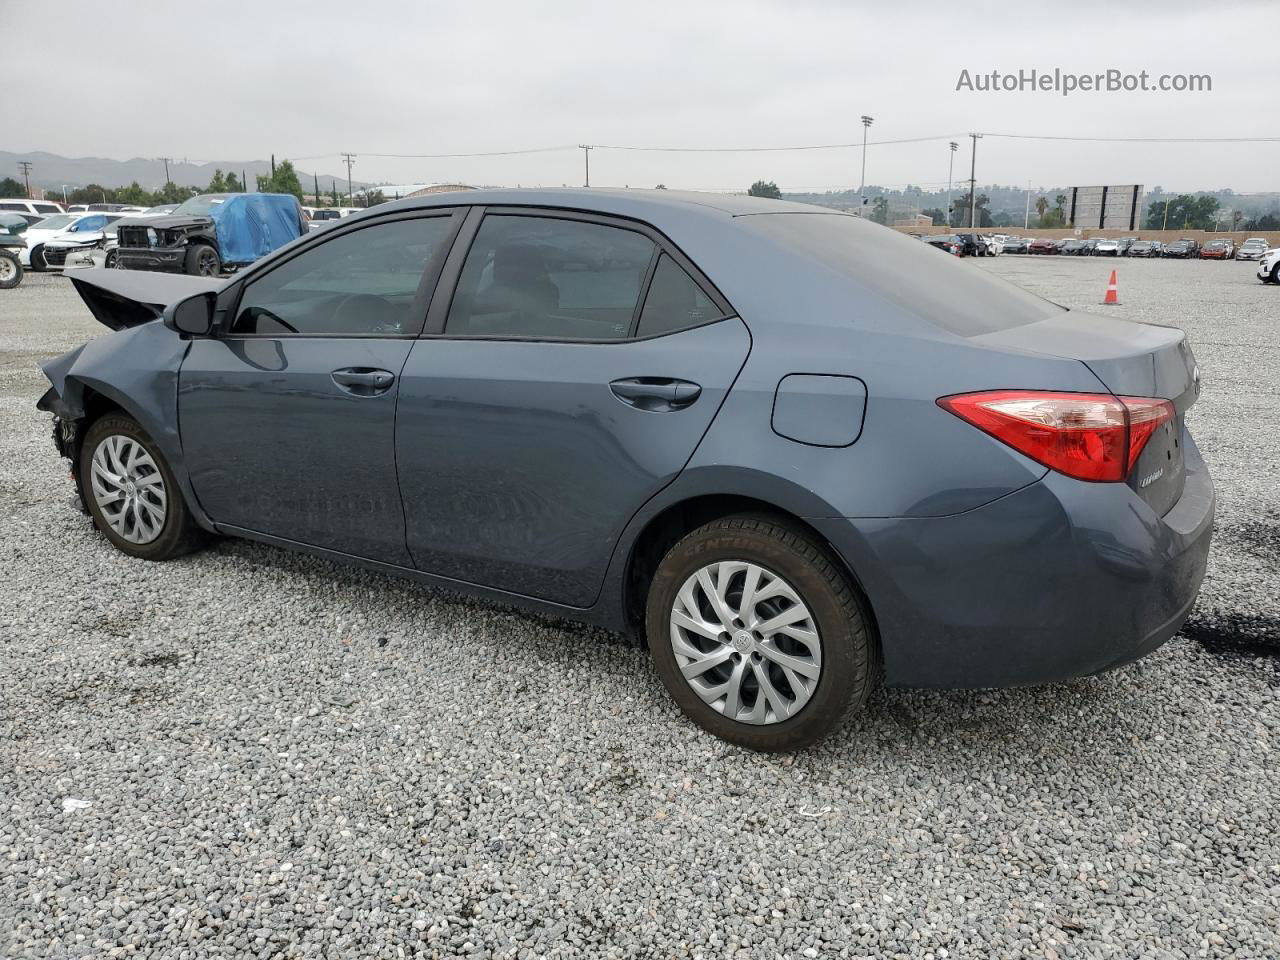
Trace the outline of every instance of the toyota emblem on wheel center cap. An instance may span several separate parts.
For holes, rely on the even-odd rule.
[[[734,633],[732,640],[732,644],[736,650],[742,653],[748,653],[754,646],[754,639],[751,633],[746,630],[739,630]]]

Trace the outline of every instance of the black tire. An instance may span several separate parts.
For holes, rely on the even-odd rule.
[[[38,246],[33,248],[30,254],[30,267],[33,272],[44,272],[47,268],[47,263],[43,254],[43,246]]]
[[[791,751],[813,744],[834,730],[851,707],[862,707],[870,692],[876,670],[875,649],[868,618],[856,591],[834,557],[807,533],[776,518],[754,515],[736,515],[711,522],[686,535],[666,553],[653,578],[647,599],[646,632],[649,648],[662,682],[687,716],[702,728],[727,741],[759,751]],[[759,725],[732,719],[705,702],[683,677],[671,641],[671,613],[683,584],[705,565],[723,560],[741,560],[758,565],[789,583],[809,610],[821,641],[821,669],[810,698],[792,717]]]
[[[0,249],[0,257],[4,262],[0,266],[0,289],[11,289],[17,287],[22,281],[24,274],[24,269],[17,255],[7,250]]]
[[[186,274],[201,276],[218,276],[222,270],[219,255],[214,248],[206,244],[193,244],[186,252],[184,262],[184,270]]]
[[[1270,283],[1275,284],[1280,284],[1280,261],[1278,261],[1272,268],[1270,272]]]
[[[95,421],[86,433],[79,455],[78,475],[82,496],[99,531],[120,551],[130,556],[153,561],[168,560],[193,551],[204,543],[204,534],[192,519],[170,468],[155,444],[135,420],[123,414],[109,414]],[[126,539],[112,529],[95,497],[91,481],[92,457],[99,444],[108,437],[117,435],[132,439],[149,454],[162,476],[166,498],[165,517],[159,534],[148,543],[137,543]]]
[[[106,253],[104,264],[105,269],[114,269],[118,267],[118,252],[115,250],[111,250]]]

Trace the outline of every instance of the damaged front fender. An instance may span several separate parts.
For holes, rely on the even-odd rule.
[[[38,409],[54,414],[54,442],[60,454],[71,460],[73,472],[77,470],[80,444],[90,420],[105,411],[118,409],[136,420],[154,442],[169,465],[194,518],[203,526],[210,527],[189,484],[180,437],[177,404],[179,372],[189,344],[181,335],[156,321],[130,325],[127,312],[110,314],[118,321],[116,332],[91,341],[41,366],[52,387],[37,402]],[[128,311],[156,309],[151,304],[135,301]],[[180,298],[199,291],[188,286],[179,293]],[[97,309],[90,303],[90,310],[106,309],[106,301],[97,299]],[[166,301],[152,285],[150,296]],[[82,271],[112,274],[124,271]]]

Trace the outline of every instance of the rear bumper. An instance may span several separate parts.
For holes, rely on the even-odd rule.
[[[123,269],[159,271],[166,272],[184,272],[186,247],[173,248],[126,248],[122,247],[117,249],[117,263]]]
[[[1001,687],[1054,682],[1104,671],[1150,653],[1175,634],[1191,610],[1204,576],[1216,504],[1211,478],[1190,436],[1185,434],[1186,475],[1183,496],[1164,517],[1157,516],[1126,484],[1088,484],[1054,474],[978,509],[950,517],[908,520],[811,520],[856,571],[869,598],[879,628],[887,683],[897,686],[945,688]]]

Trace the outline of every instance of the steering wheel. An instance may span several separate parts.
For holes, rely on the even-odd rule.
[[[396,323],[381,323],[370,326],[360,321],[367,319],[361,315],[373,312],[375,316],[386,311],[390,304],[382,297],[370,294],[347,294],[334,307],[333,318],[334,325],[340,332],[355,329],[361,329],[377,333],[390,333],[399,332],[400,325]]]

